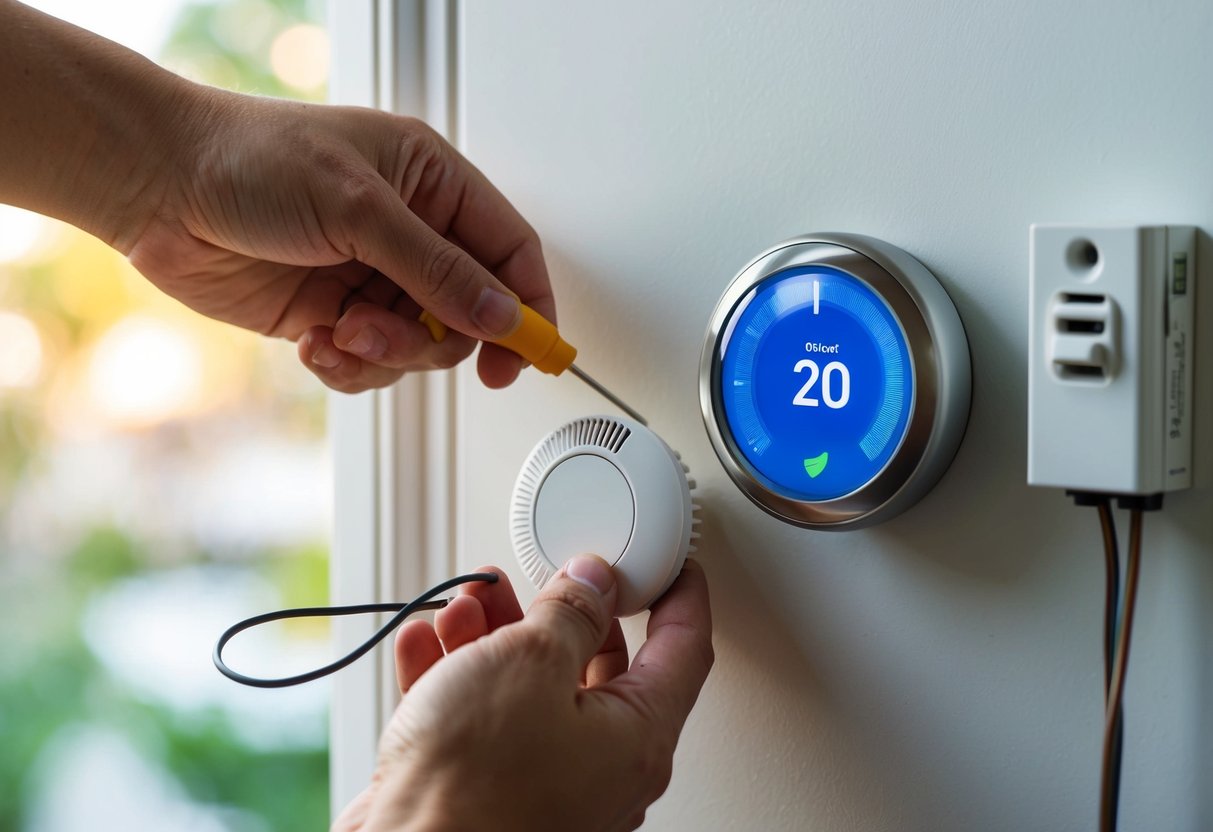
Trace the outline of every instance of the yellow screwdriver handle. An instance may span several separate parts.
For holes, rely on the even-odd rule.
[[[561,338],[555,325],[527,305],[521,303],[521,321],[513,332],[493,342],[514,352],[546,374],[558,375],[566,370],[576,358],[577,350]],[[418,320],[426,326],[435,342],[440,342],[446,337],[447,327],[427,311],[422,311]]]
[[[512,333],[493,342],[518,354],[544,373],[558,375],[566,370],[576,358],[577,350],[559,336],[557,327],[529,306],[521,304],[521,322]]]
[[[432,339],[435,343],[440,343],[444,341],[448,331],[446,325],[425,309],[420,314],[418,320],[427,327]]]

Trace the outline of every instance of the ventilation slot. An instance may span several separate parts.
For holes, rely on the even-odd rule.
[[[1103,332],[1105,328],[1105,322],[1101,321],[1077,320],[1068,319],[1059,321],[1061,331],[1071,333],[1085,333],[1098,334]]]
[[[560,430],[558,442],[565,445],[561,451],[577,446],[590,445],[601,447],[614,453],[618,453],[630,435],[631,430],[621,423],[611,419],[601,418],[584,418],[570,423]]]
[[[1060,378],[1071,380],[1103,380],[1106,376],[1106,372],[1103,366],[1083,364],[1055,362],[1055,367]]]
[[[1115,371],[1116,349],[1114,326],[1116,311],[1114,304],[1105,294],[1060,292],[1054,298],[1051,311],[1054,334],[1051,340],[1052,365],[1057,378],[1063,381],[1097,383],[1107,381]]]

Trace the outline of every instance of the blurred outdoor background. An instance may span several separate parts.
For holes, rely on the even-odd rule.
[[[324,388],[296,362],[293,344],[260,338],[201,318],[153,289],[117,254],[82,231],[0,204],[0,659],[0,830],[19,832],[327,830],[327,686],[321,682],[282,691],[245,689],[225,679],[210,665],[213,640],[230,623],[259,611],[326,602],[330,477],[324,442]],[[323,101],[329,61],[322,0],[24,0],[29,4],[110,37],[193,79],[255,94]],[[328,659],[328,630],[322,623],[302,622],[232,644],[231,664],[257,676],[302,669]]]

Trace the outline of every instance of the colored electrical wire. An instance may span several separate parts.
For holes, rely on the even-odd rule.
[[[1105,700],[1110,690],[1112,677],[1112,668],[1116,637],[1116,622],[1119,594],[1119,548],[1115,523],[1109,498],[1103,497],[1097,504],[1104,544],[1106,576],[1105,584],[1104,627],[1104,666]]]
[[[496,583],[499,575],[487,572],[465,574],[440,583],[408,603],[376,603],[359,605],[287,609],[255,616],[244,620],[228,628],[219,638],[213,651],[213,661],[217,669],[231,680],[248,686],[262,688],[279,688],[293,686],[321,678],[344,668],[363,656],[388,635],[409,616],[420,611],[440,609],[449,603],[448,599],[433,601],[434,597],[462,584],[476,582]],[[231,669],[222,658],[223,649],[234,636],[253,627],[280,620],[309,617],[330,617],[372,613],[393,612],[394,616],[366,641],[344,656],[320,668],[293,676],[267,679],[248,676]]]
[[[1100,811],[1100,832],[1114,832],[1117,822],[1120,778],[1119,749],[1123,742],[1123,721],[1122,708],[1124,685],[1127,669],[1140,568],[1142,527],[1142,509],[1135,508],[1131,510],[1128,559],[1126,564],[1123,601],[1121,605],[1110,685],[1107,693],[1101,774]]]
[[[1104,546],[1105,562],[1104,649],[1104,680],[1105,708],[1109,707],[1116,642],[1116,625],[1119,607],[1119,544],[1110,497],[1100,495],[1095,502],[1099,514]],[[1123,749],[1123,704],[1118,704],[1115,711],[1115,725],[1111,742],[1111,781],[1109,789],[1113,795],[1119,795],[1119,790]],[[1115,828],[1118,803],[1115,799],[1111,809],[1111,828]]]

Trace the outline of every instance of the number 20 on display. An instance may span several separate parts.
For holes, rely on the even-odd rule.
[[[848,403],[850,396],[850,377],[848,368],[841,361],[830,361],[822,370],[813,359],[802,359],[795,364],[793,372],[800,373],[808,369],[810,376],[792,400],[793,405],[813,407],[819,406],[819,400],[809,396],[820,377],[821,383],[821,396],[826,406],[832,409],[841,409]]]

